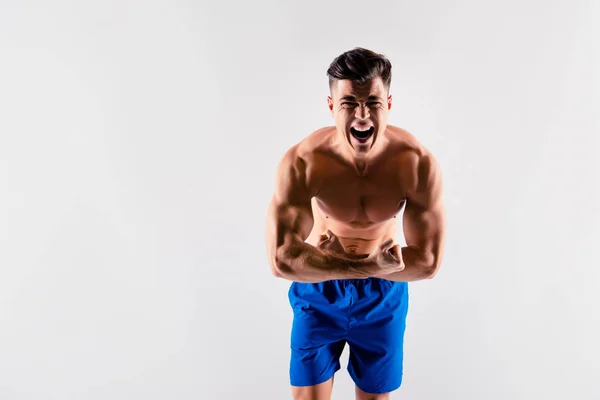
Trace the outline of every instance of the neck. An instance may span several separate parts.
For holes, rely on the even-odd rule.
[[[369,150],[368,152],[357,152],[347,141],[341,146],[342,150],[342,157],[354,166],[358,174],[362,176],[366,174],[369,165],[378,158],[385,146],[385,138],[381,135]]]

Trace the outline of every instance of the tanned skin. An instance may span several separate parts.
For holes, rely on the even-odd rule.
[[[415,281],[434,277],[442,263],[445,235],[445,213],[442,200],[442,177],[439,165],[433,155],[408,131],[386,124],[393,100],[380,77],[361,85],[349,80],[334,81],[327,102],[336,125],[317,130],[287,151],[277,167],[275,190],[268,209],[266,239],[268,257],[272,273],[277,277],[299,282],[319,282],[335,279],[376,277],[393,281]],[[333,382],[333,378],[321,384],[307,387],[291,387],[295,399],[330,399]],[[350,127],[371,127],[375,131],[364,144],[351,134]],[[397,232],[397,216],[403,210],[403,232],[407,246],[401,247],[395,243]],[[388,399],[390,394],[373,395],[356,388],[357,399]]]

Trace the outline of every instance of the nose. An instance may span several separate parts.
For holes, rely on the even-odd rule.
[[[369,107],[368,107],[365,105],[358,105],[357,108],[357,110],[355,114],[356,118],[361,119],[367,119],[369,116]]]

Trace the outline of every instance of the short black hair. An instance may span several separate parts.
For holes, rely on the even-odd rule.
[[[330,65],[327,71],[327,75],[329,78],[329,86],[331,91],[333,83],[338,80],[348,79],[361,84],[365,83],[377,77],[381,77],[385,87],[389,91],[392,77],[391,70],[392,66],[390,61],[383,55],[361,47],[357,47],[347,51],[336,57]]]

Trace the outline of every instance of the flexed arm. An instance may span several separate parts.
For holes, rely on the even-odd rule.
[[[322,250],[305,242],[312,229],[314,223],[311,205],[311,195],[308,189],[306,179],[306,162],[297,154],[297,145],[286,152],[278,166],[276,176],[275,192],[268,209],[266,236],[267,253],[272,272],[275,276],[290,280],[302,282],[318,282],[335,279],[360,278],[367,278],[381,268],[371,259],[350,260]]]
[[[413,281],[433,278],[439,269],[442,261],[445,238],[445,212],[442,200],[442,177],[440,168],[434,157],[430,153],[422,156],[419,162],[417,174],[418,180],[416,187],[409,195],[403,217],[403,228],[407,246],[401,248],[401,254],[405,267],[402,271],[390,274],[377,274],[383,278],[394,281]]]

